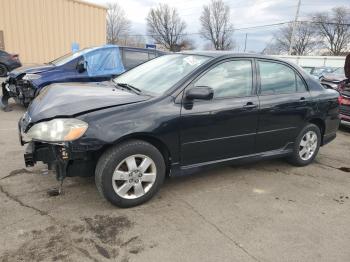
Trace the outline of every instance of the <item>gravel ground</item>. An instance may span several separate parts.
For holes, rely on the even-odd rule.
[[[156,197],[146,204],[132,209],[118,209],[99,196],[92,178],[66,178],[65,183],[65,194],[57,197],[48,197],[47,190],[57,185],[53,174],[48,174],[42,164],[32,169],[25,169],[23,161],[24,148],[19,145],[16,127],[18,119],[25,111],[19,106],[11,105],[12,112],[0,112],[0,213],[0,261],[158,261],[318,261],[350,261],[350,229],[349,225],[350,209],[350,128],[341,128],[335,141],[321,149],[316,161],[307,167],[299,168],[291,166],[283,160],[267,161],[234,167],[220,168],[183,178],[168,179]]]

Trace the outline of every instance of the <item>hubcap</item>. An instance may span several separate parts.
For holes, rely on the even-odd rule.
[[[146,194],[150,190],[154,183],[156,178],[156,166],[154,162],[150,157],[143,155],[133,155],[126,158],[119,163],[113,174],[112,178],[113,188],[117,195],[123,198],[128,199],[135,199],[140,197]]]
[[[309,160],[314,154],[316,150],[318,141],[317,140],[317,134],[313,131],[308,131],[308,132],[304,134],[303,138],[301,140],[299,147],[299,155],[302,160]]]

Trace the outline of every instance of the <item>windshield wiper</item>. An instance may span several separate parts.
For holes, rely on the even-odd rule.
[[[133,93],[139,94],[143,92],[139,89],[129,84],[125,83],[116,83],[117,85],[129,90],[135,92]]]

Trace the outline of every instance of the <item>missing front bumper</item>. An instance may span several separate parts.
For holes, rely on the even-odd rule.
[[[94,174],[96,163],[96,159],[93,153],[85,151],[83,152],[72,152],[69,146],[65,145],[50,144],[34,142],[33,141],[28,143],[25,151],[24,158],[25,165],[28,167],[32,167],[38,162],[42,162],[48,165],[48,170],[55,170],[56,174],[57,180],[62,181],[66,177],[80,176],[84,177],[89,176],[93,176]]]

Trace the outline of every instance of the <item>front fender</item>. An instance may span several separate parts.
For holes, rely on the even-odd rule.
[[[147,136],[152,137],[162,142],[166,147],[172,157],[173,161],[178,161],[179,149],[180,105],[174,103],[172,97],[168,97],[163,100],[159,99],[152,99],[150,101],[100,110],[85,114],[77,117],[90,125],[83,137],[73,143],[73,147],[80,148],[85,148],[91,150],[97,150],[117,143],[127,138]]]

